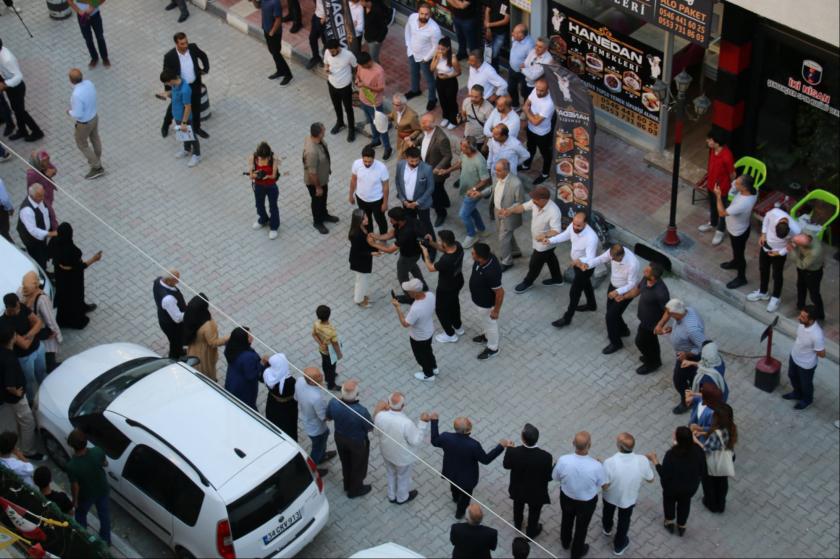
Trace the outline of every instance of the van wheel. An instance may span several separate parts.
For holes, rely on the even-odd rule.
[[[44,447],[47,454],[55,463],[60,469],[65,470],[70,457],[64,448],[55,438],[52,434],[45,430],[41,430],[41,434]]]
[[[176,546],[174,551],[177,558],[182,559],[195,559],[195,556],[185,548],[178,546]]]

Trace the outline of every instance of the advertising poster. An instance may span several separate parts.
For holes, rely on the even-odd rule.
[[[631,38],[616,34],[601,24],[552,1],[548,25],[550,36],[550,51],[556,60],[582,79],[592,93],[594,106],[654,136],[659,135],[660,121],[660,104],[651,87],[656,79],[661,77],[662,52]]]
[[[714,0],[612,0],[613,6],[685,39],[705,47],[709,44],[714,4]]]
[[[594,168],[594,137],[595,131],[592,100],[586,85],[577,75],[558,65],[546,65],[544,74],[549,86],[550,95],[555,106],[554,164],[557,202],[561,210],[564,227],[579,210],[590,214],[592,203]]]
[[[352,42],[353,32],[352,20],[349,14],[349,8],[346,4],[346,0],[324,0],[324,5],[326,13],[325,34],[325,40],[336,39],[340,43],[343,48],[348,48]]]

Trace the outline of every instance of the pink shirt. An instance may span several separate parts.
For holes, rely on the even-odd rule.
[[[385,84],[385,73],[382,66],[374,62],[370,68],[365,68],[361,65],[357,66],[357,84],[363,87],[380,89],[384,90]],[[373,94],[375,99],[372,104],[369,99],[365,94],[365,91],[360,88],[359,97],[360,102],[367,106],[377,107],[382,104],[382,91]]]

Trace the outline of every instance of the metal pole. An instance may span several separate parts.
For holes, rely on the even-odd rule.
[[[667,32],[665,35],[665,40],[663,54],[662,76],[659,78],[670,84],[672,79],[672,74],[674,46],[674,40],[673,33]],[[660,129],[658,139],[658,148],[660,153],[664,152],[666,147],[669,116],[669,112],[667,107],[667,103],[663,103],[660,112]]]
[[[669,219],[669,225],[662,243],[668,246],[676,246],[680,244],[676,223],[676,210],[678,195],[680,163],[682,134],[683,130],[685,99],[685,93],[679,93],[676,105],[675,118],[674,156]]]

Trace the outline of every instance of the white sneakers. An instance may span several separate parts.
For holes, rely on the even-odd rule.
[[[715,228],[711,225],[712,224],[708,222],[699,226],[698,229],[701,232],[707,232],[712,230]]]
[[[185,150],[181,149],[176,152],[175,157],[175,158],[180,159],[187,157],[191,153]]]
[[[447,118],[446,120],[445,118],[441,120],[440,125],[442,127],[447,127],[450,123]]]
[[[468,249],[472,247],[477,241],[477,237],[467,235],[463,240],[461,244],[464,249]]]
[[[266,226],[266,224],[260,223],[259,220],[257,221],[255,221],[252,226],[252,229],[257,230],[258,230]]]
[[[434,382],[436,376],[426,377],[425,374],[421,371],[414,373],[414,377],[418,380],[425,382]]]
[[[776,297],[771,297],[766,309],[768,313],[769,312],[771,313],[777,311],[780,305],[780,299]]]
[[[764,293],[759,290],[755,290],[747,295],[746,298],[749,301],[753,302],[767,300],[771,297],[766,293]]]
[[[712,244],[716,246],[722,243],[725,238],[725,236],[724,232],[720,231],[716,231],[713,238],[712,243]]]
[[[446,332],[442,332],[435,335],[435,341],[442,343],[453,343],[457,342],[459,338],[457,334],[450,336],[445,333]]]
[[[269,233],[269,239],[272,240],[276,239],[278,236],[278,232],[275,230],[271,230]]]
[[[192,155],[189,162],[188,163],[188,167],[194,167],[198,165],[201,160],[201,157],[197,155]]]
[[[454,130],[457,126],[457,125],[453,123],[450,123],[445,127],[449,130]]]
[[[458,336],[463,336],[465,332],[465,331],[462,326],[461,328],[455,329],[455,334]]]

